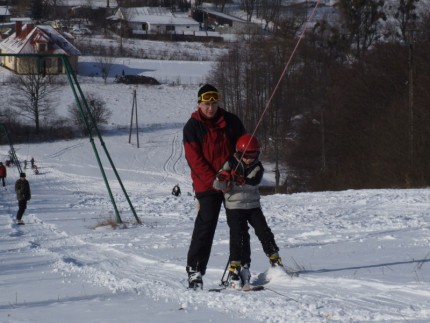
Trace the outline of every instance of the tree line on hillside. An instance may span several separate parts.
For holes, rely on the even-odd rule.
[[[79,97],[79,105],[82,109],[82,114],[76,101],[69,106],[69,118],[61,118],[55,112],[58,96],[67,84],[65,75],[46,74],[40,71],[36,60],[29,59],[25,62],[20,62],[24,74],[13,74],[4,81],[9,85],[0,87],[0,96],[7,99],[8,104],[0,107],[0,123],[7,128],[15,143],[42,141],[56,139],[70,139],[80,135],[88,135],[88,132],[94,133],[96,125],[99,129],[105,124],[107,124],[112,113],[110,109],[106,106],[106,102],[98,95],[93,93],[84,93],[86,104]],[[93,122],[89,122],[86,126],[81,114],[85,115],[85,120],[90,120],[88,109],[91,113]],[[0,144],[5,144],[6,138],[0,137]]]
[[[286,75],[266,110],[266,105],[296,44],[304,22],[299,16],[288,17],[280,23],[273,37],[254,35],[245,39],[219,60],[213,72],[213,79],[221,88],[225,107],[240,116],[250,132],[261,122],[256,132],[264,146],[264,158],[274,162],[278,182],[277,190],[287,192],[392,187],[421,187],[430,185],[430,98],[427,86],[430,76],[428,53],[430,49],[430,15],[428,11],[417,15],[416,8],[417,0],[401,0],[396,6],[388,8],[383,1],[339,0],[339,17],[335,21],[319,20],[306,34],[290,66]]]

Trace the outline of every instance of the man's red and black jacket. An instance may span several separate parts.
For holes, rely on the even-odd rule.
[[[185,152],[185,156],[190,167],[194,190],[197,195],[204,192],[215,191],[213,187],[213,182],[216,174],[226,161],[234,152],[237,139],[246,132],[241,120],[235,115],[220,108],[215,117],[211,119],[206,119],[200,111],[200,109],[192,113],[191,117],[183,128],[183,141]]]

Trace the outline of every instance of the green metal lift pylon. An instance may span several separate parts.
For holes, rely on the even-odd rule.
[[[9,153],[11,158],[12,158],[12,161],[17,168],[19,175],[22,173],[22,169],[19,161],[16,155],[15,150],[13,146],[13,144],[9,134],[5,125],[1,124],[0,123],[0,127],[3,131],[3,133],[7,140],[10,147]]]
[[[67,77],[75,98],[77,106],[89,136],[92,147],[94,152],[107,189],[113,206],[115,211],[117,223],[122,223],[122,221],[105,172],[97,149],[95,145],[91,130],[89,126],[90,122],[100,141],[100,143],[105,153],[129,205],[132,212],[137,222],[141,225],[141,221],[137,215],[135,210],[127,193],[122,182],[114,164],[107,149],[98,127],[83,93],[80,87],[75,73],[67,56],[63,54],[11,54],[1,53],[0,56],[28,57],[32,57],[36,58],[40,61],[47,57],[56,57],[61,59],[66,72]],[[40,72],[45,73],[45,70]],[[87,118],[88,115],[89,121]]]

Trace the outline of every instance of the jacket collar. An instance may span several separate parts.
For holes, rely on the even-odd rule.
[[[201,122],[207,126],[211,128],[222,128],[226,127],[227,124],[224,117],[225,112],[222,108],[218,108],[217,114],[213,118],[209,119],[204,116],[198,108],[198,110],[193,112],[191,117]]]

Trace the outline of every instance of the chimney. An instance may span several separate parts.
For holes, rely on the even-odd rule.
[[[15,26],[15,33],[16,31],[15,37],[19,37],[20,33],[21,35],[22,29],[22,22],[20,21],[16,21]]]

